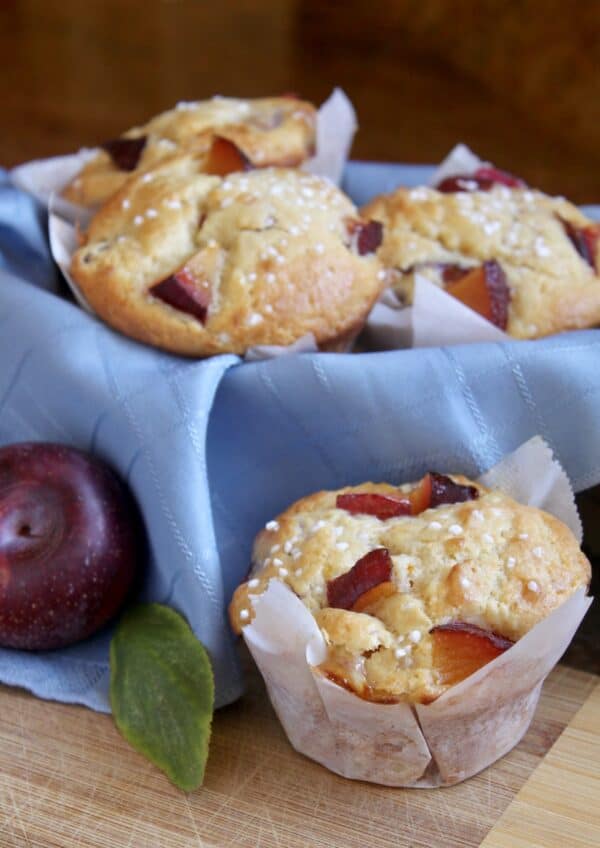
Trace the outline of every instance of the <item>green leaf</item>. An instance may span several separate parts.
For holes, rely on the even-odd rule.
[[[110,653],[111,678],[110,695],[113,714],[117,727],[130,744],[166,773],[169,779],[182,790],[191,791],[202,784],[207,759],[214,700],[214,682],[209,658],[203,646],[195,637],[186,621],[175,611],[159,604],[142,604],[123,614],[111,642]]]

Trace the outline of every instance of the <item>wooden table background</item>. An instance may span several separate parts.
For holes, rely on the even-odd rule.
[[[600,103],[598,73],[600,58],[600,3],[557,0],[453,0],[381,0],[369,3],[359,0],[218,0],[3,0],[0,4],[1,105],[0,162],[7,165],[29,158],[60,153],[108,138],[183,99],[198,99],[216,93],[249,96],[292,91],[319,102],[336,83],[345,88],[357,106],[361,127],[353,153],[357,158],[415,162],[437,162],[457,140],[465,140],[485,157],[521,174],[533,184],[584,203],[600,199]]]
[[[239,702],[216,713],[206,774],[203,788],[187,795],[174,788],[156,768],[131,749],[118,733],[110,717],[78,707],[44,703],[21,692],[0,687],[0,848],[346,848],[591,848],[600,844],[600,685],[596,676],[559,666],[547,678],[533,724],[519,745],[492,767],[459,786],[432,790],[396,789],[343,779],[293,751],[268,701],[262,681],[247,656],[247,693]]]
[[[0,0],[0,165],[10,166],[24,160],[62,153],[111,137],[182,99],[198,99],[215,94],[255,96],[291,91],[319,103],[336,84],[342,86],[354,101],[361,123],[352,156],[381,161],[436,162],[460,139],[482,155],[548,192],[565,194],[576,202],[600,202],[600,2],[564,4],[564,0],[522,0],[518,4],[495,0],[380,0],[379,4],[350,0],[217,0]],[[16,709],[22,732],[6,736],[16,750],[50,763],[53,753],[38,744],[36,733],[81,711],[46,704],[43,719],[36,703],[21,694],[1,694],[4,710]],[[600,621],[589,617],[567,660],[589,672],[600,672]],[[600,495],[582,498],[588,553],[600,553]],[[18,836],[18,803],[14,808],[12,845],[29,845]],[[73,722],[80,727],[97,720],[91,715]],[[136,773],[140,763],[135,759],[122,767]],[[74,841],[47,841],[45,845],[81,844]],[[224,728],[237,709],[218,720]],[[88,799],[92,810],[95,788]],[[64,746],[59,757],[69,757]]]

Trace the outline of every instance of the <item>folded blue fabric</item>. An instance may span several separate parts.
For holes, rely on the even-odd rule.
[[[65,294],[47,248],[45,215],[31,198],[13,188],[5,175],[0,181],[0,444],[31,439],[65,442],[93,452],[108,461],[131,486],[143,512],[152,551],[141,597],[172,605],[183,613],[210,652],[215,672],[218,706],[235,700],[243,689],[224,609],[232,591],[247,571],[253,536],[267,520],[297,497],[318,489],[373,479],[412,480],[429,468],[477,474],[534,434],[540,433],[556,452],[578,490],[600,482],[600,368],[600,331],[570,333],[542,341],[354,355],[315,354],[244,365],[231,355],[195,362],[163,354],[120,336],[76,307]],[[37,695],[108,711],[110,629],[67,650],[41,653],[0,650],[0,682],[27,687]],[[354,162],[346,172],[346,189],[359,203],[398,184],[418,184],[431,169]]]

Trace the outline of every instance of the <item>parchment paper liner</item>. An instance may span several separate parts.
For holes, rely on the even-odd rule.
[[[84,149],[75,154],[30,162],[13,169],[10,176],[16,185],[34,195],[41,202],[48,205],[49,217],[49,239],[52,256],[59,267],[77,303],[90,314],[94,313],[70,272],[71,257],[78,247],[77,224],[82,229],[86,228],[94,211],[70,203],[60,196],[60,192],[74,177],[85,163],[96,154],[96,150]],[[317,121],[317,154],[305,163],[303,170],[326,178],[339,185],[357,127],[356,114],[351,102],[341,89],[336,88],[318,110]],[[254,361],[303,352],[315,352],[319,349],[312,334],[307,334],[290,346],[260,345],[247,349],[244,359]]]
[[[406,307],[391,289],[385,291],[373,309],[367,322],[365,333],[370,346],[377,349],[391,349],[413,347],[428,347],[467,343],[505,341],[510,340],[510,336],[423,276],[416,272],[413,305]],[[468,175],[474,173],[484,162],[463,144],[458,144],[443,161],[429,180],[429,185],[434,186],[444,178],[459,174]]]
[[[565,650],[591,602],[582,588],[502,655],[428,705],[385,705],[368,702],[330,681],[315,669],[326,657],[326,645],[313,617],[288,586],[273,578],[263,595],[251,596],[255,613],[254,621],[243,629],[243,636],[265,680],[269,696],[293,747],[341,776],[389,785],[423,788],[455,784],[482,770],[515,746],[530,725],[543,681]],[[536,436],[480,478],[483,484],[500,488],[525,503],[540,506],[558,516],[581,541],[581,527],[569,481],[544,441]]]

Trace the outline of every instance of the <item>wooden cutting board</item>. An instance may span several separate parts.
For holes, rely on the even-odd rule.
[[[595,689],[526,783],[482,844],[482,848],[577,848],[589,848],[600,844],[600,684]]]
[[[524,848],[528,846],[587,846],[600,844],[600,690],[596,676],[560,666],[548,677],[534,722],[520,745],[500,762],[462,785],[442,790],[400,790],[343,780],[291,750],[273,713],[256,672],[249,672],[250,691],[239,703],[219,712],[215,719],[211,754],[204,787],[187,796],[172,787],[165,778],[122,740],[109,717],[82,708],[40,701],[20,691],[0,687],[0,847],[5,848],[202,848],[237,846],[241,848],[385,848],[468,848],[479,845],[496,823],[484,844],[488,848]],[[543,757],[578,712],[575,719],[540,767]]]

